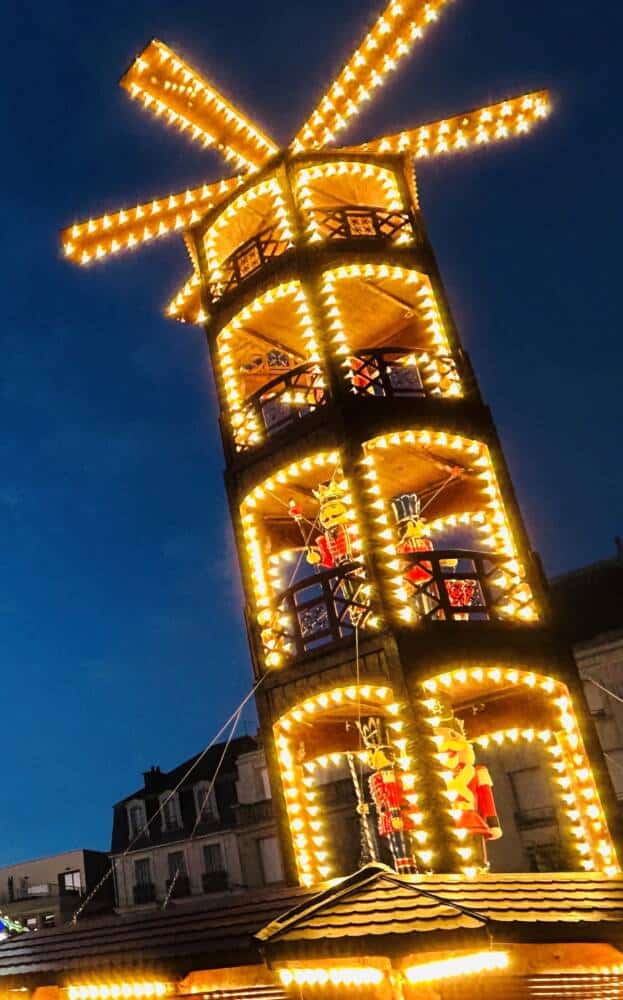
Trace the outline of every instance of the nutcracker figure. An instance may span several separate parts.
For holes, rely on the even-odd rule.
[[[416,493],[402,494],[392,500],[392,506],[400,534],[397,550],[402,553],[431,552],[434,548],[425,519],[422,515],[420,499]],[[421,613],[425,614],[436,608],[439,588],[432,581],[433,568],[431,563],[423,561],[409,566],[404,573],[404,579],[411,587],[419,605]],[[469,579],[455,579],[451,577],[442,581],[452,608],[469,608],[473,601],[477,590],[477,581]],[[456,570],[458,561],[455,557],[440,560],[440,568],[444,576]],[[469,620],[469,611],[453,611],[451,616],[453,620]]]
[[[425,520],[421,515],[421,504],[417,493],[410,493],[396,497],[392,502],[392,506],[400,534],[399,542],[397,547],[399,552],[408,553],[433,550],[433,544],[428,535]],[[415,587],[431,579],[432,567],[430,563],[422,562],[410,567],[404,574],[406,580]]]
[[[451,775],[448,784],[448,790],[456,794],[451,807],[460,813],[455,820],[457,827],[467,830],[471,835],[481,838],[484,859],[486,864],[486,842],[501,838],[502,832],[493,796],[492,781],[488,770],[485,766],[477,764],[472,743],[467,739],[463,722],[451,714],[442,719],[442,723],[437,731],[439,751],[443,765]]]
[[[345,500],[346,490],[341,482],[334,480],[320,486],[313,493],[319,503],[318,519],[324,531],[315,538],[313,545],[307,544],[301,523],[303,517],[301,508],[294,500],[290,500],[289,507],[290,516],[299,524],[306,544],[306,560],[311,565],[331,569],[353,562],[355,558],[355,543],[358,537],[355,526],[349,520],[349,508]],[[360,625],[367,615],[364,586],[362,578],[363,570],[354,569],[352,575],[345,576],[340,583],[339,593],[351,605],[348,614],[353,625]]]
[[[416,828],[410,816],[411,806],[407,799],[392,747],[383,743],[380,719],[371,719],[360,727],[366,749],[368,753],[368,762],[373,772],[369,779],[370,793],[376,809],[378,830],[379,834],[388,841],[397,872],[403,874],[417,874],[417,867],[411,844],[410,831]]]

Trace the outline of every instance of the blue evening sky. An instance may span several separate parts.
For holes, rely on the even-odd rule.
[[[281,142],[287,141],[380,7],[371,0],[210,3],[193,0],[113,0],[95,4],[77,0],[5,0],[3,72],[4,314],[1,326],[0,602],[3,660],[3,775],[0,814],[0,864],[75,847],[108,847],[112,804],[139,784],[141,771],[153,763],[168,768],[200,749],[251,684],[240,587],[224,494],[215,394],[201,331],[163,320],[160,309],[189,268],[179,239],[82,271],[59,255],[57,231],[67,223],[222,176],[221,162],[147,115],[117,87],[117,79],[151,36],[159,36],[214,80]],[[551,573],[608,555],[622,524],[620,289],[621,93],[614,70],[620,63],[621,5],[545,4],[540,0],[482,0],[451,5],[421,47],[357,122],[350,135],[362,139],[545,85],[555,92],[555,113],[545,125],[524,140],[427,165],[419,170],[424,210],[459,327],[498,423],[531,536]]]

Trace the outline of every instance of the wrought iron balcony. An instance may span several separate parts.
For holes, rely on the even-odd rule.
[[[413,602],[419,615],[426,621],[477,621],[508,620],[517,606],[518,593],[526,586],[508,571],[508,556],[462,549],[437,550],[400,553],[406,586],[411,589]]]
[[[202,876],[202,888],[205,893],[227,891],[229,882],[227,870],[221,870],[219,871],[205,872]]]
[[[281,635],[296,657],[312,651],[323,645],[352,636],[356,625],[361,624],[370,612],[368,599],[369,587],[364,567],[358,562],[349,562],[337,567],[322,570],[292,585],[282,592],[278,600]]]
[[[327,398],[323,374],[317,363],[308,362],[288,370],[272,379],[248,398],[245,405],[245,418],[255,417],[255,422],[267,436],[271,436],[313,412],[320,406],[325,404]],[[247,443],[239,450],[245,450],[250,447]]]
[[[360,395],[393,398],[414,398],[452,393],[452,386],[460,387],[460,380],[454,360],[451,356],[432,355],[424,350],[410,350],[398,347],[385,347],[381,349],[361,350],[352,356],[350,377],[353,391]]]
[[[245,803],[239,804],[235,807],[236,817],[236,825],[241,826],[252,825],[271,821],[274,817],[272,798],[252,803]]]
[[[373,239],[394,242],[401,236],[403,240],[414,235],[409,213],[405,211],[394,211],[372,206],[343,205],[339,206],[322,206],[311,208],[310,213],[325,239],[330,240],[351,239]]]
[[[278,224],[274,224],[259,232],[239,246],[234,252],[227,257],[220,267],[221,277],[208,283],[208,290],[212,303],[216,302],[238,287],[246,279],[258,271],[273,259],[281,255],[291,244],[290,240],[283,239],[280,234],[281,228]]]

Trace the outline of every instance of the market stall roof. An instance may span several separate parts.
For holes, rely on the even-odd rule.
[[[218,894],[199,903],[175,901],[165,910],[144,910],[128,914],[84,919],[77,923],[22,935],[0,942],[0,991],[12,986],[63,985],[78,976],[146,970],[176,979],[192,970],[258,963],[262,961],[255,935],[260,928],[314,893],[294,887],[282,887],[269,890],[244,892],[239,894]]]
[[[610,878],[597,874],[558,873],[484,874],[471,880],[451,875],[400,876],[384,865],[372,864],[310,899],[304,900],[260,931],[257,938],[280,955],[309,954],[311,947],[333,952],[365,950],[370,954],[381,948],[402,949],[429,948],[431,931],[463,937],[496,934],[500,925],[504,925],[504,935],[527,940],[545,937],[562,941],[577,939],[579,930],[592,940],[607,939],[617,922],[623,927],[623,877]],[[414,945],[414,935],[418,935],[418,944]]]

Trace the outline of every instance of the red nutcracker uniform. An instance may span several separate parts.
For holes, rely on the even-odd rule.
[[[487,840],[497,839],[502,836],[502,832],[494,801],[491,778],[487,768],[475,763],[475,755],[472,745],[467,739],[457,721],[453,720],[454,725],[441,727],[438,734],[443,738],[440,744],[440,751],[444,756],[444,764],[452,774],[448,784],[448,790],[456,793],[452,805],[453,809],[461,811],[455,821],[457,826]]]
[[[373,719],[362,730],[368,751],[369,764],[375,770],[369,779],[370,793],[375,806],[379,834],[388,841],[397,871],[404,874],[417,874],[417,868],[411,844],[410,831],[416,828],[408,813],[412,807],[407,800],[398,768],[394,766],[392,748],[380,745],[379,725]]]

